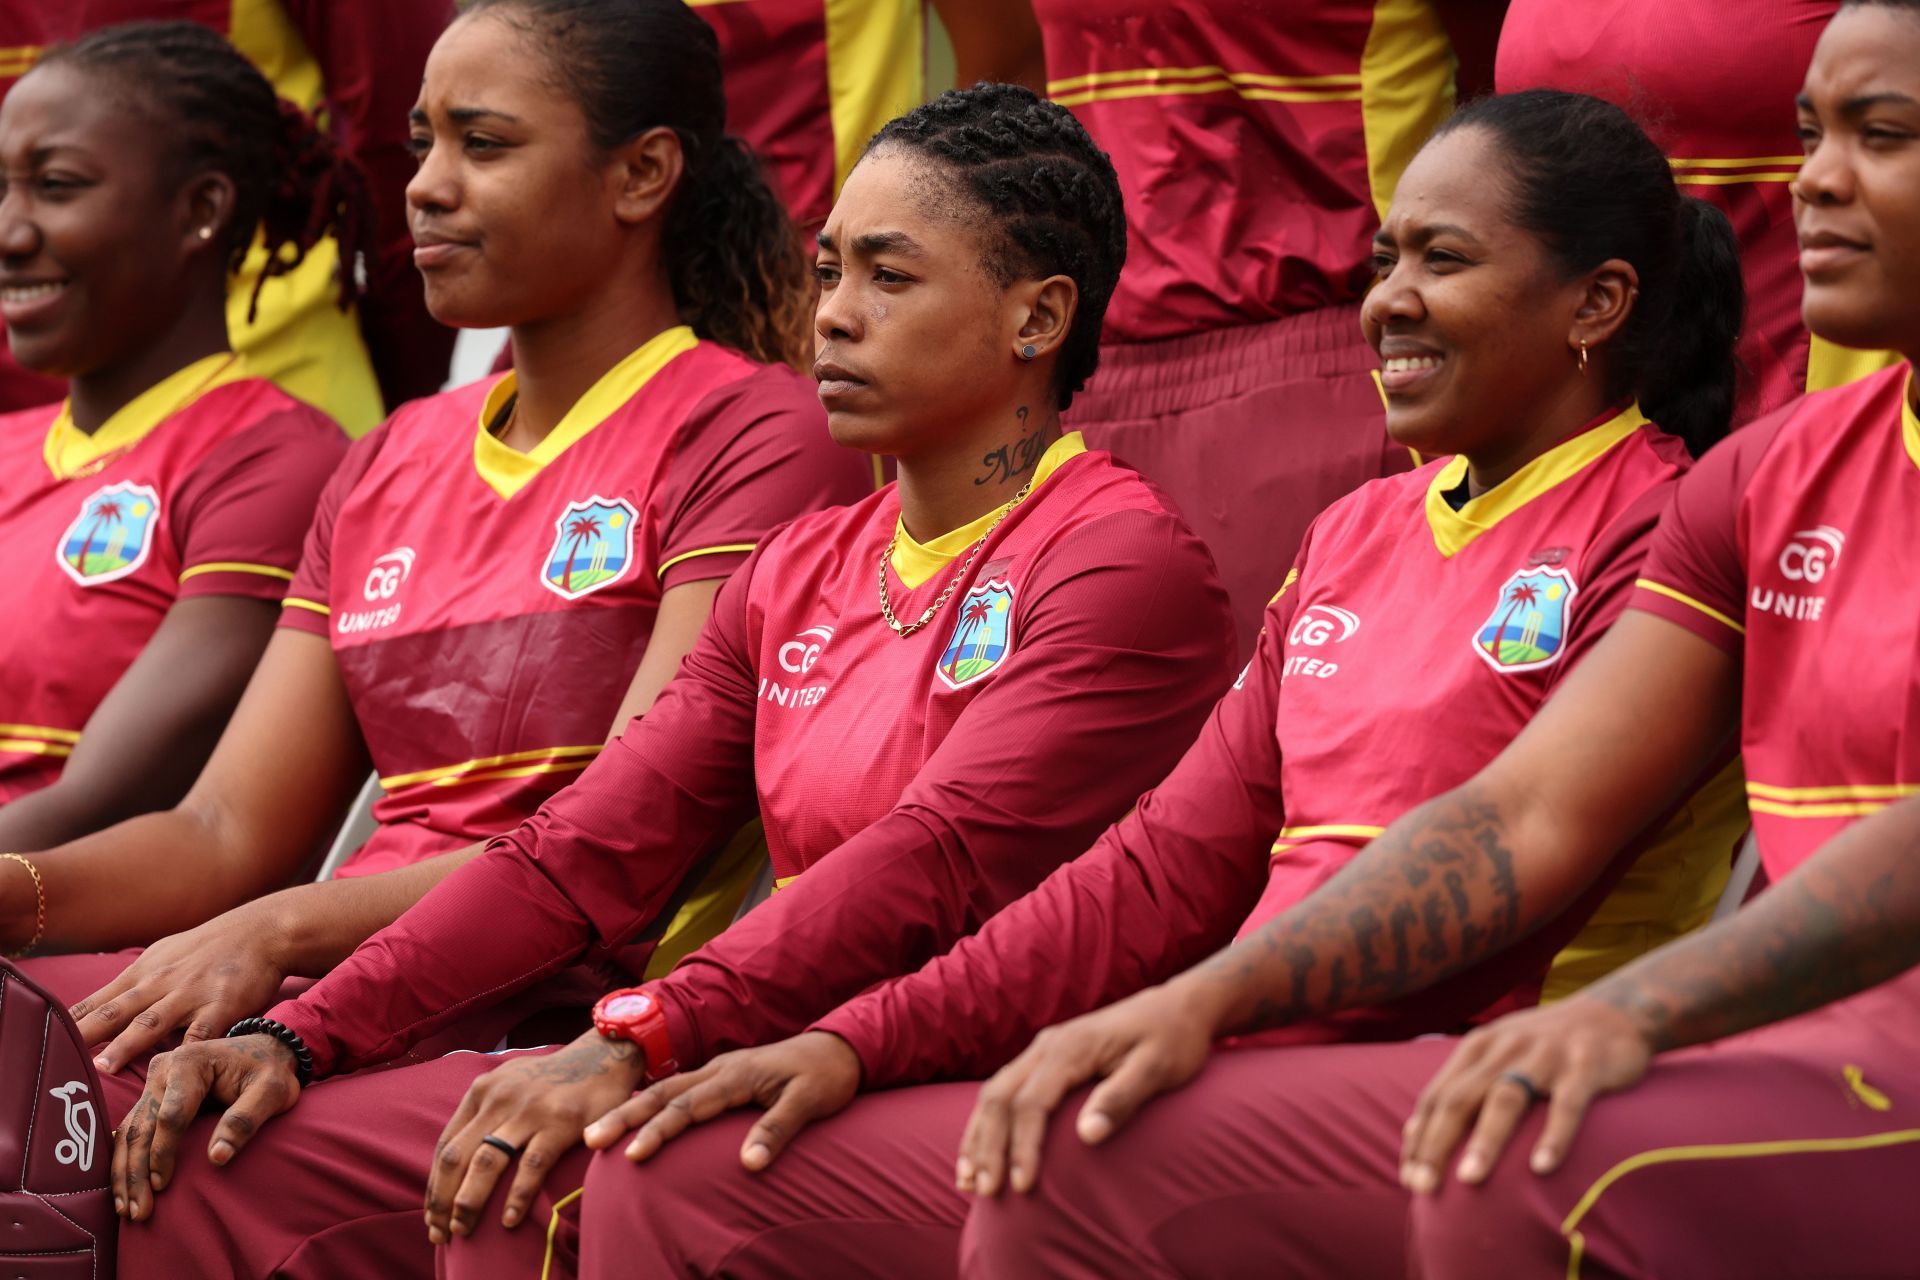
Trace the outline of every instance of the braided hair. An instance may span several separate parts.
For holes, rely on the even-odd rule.
[[[266,279],[290,273],[329,232],[339,244],[338,302],[346,311],[362,292],[356,267],[374,238],[374,209],[363,172],[302,110],[279,97],[264,76],[223,37],[199,23],[142,21],[102,28],[50,51],[37,66],[63,65],[110,74],[115,92],[137,94],[153,108],[175,150],[175,163],[181,177],[210,170],[226,174],[235,185],[235,204],[222,241],[230,272],[239,270],[259,232],[267,250],[267,264],[250,298],[248,318],[251,323]]]
[[[1126,256],[1126,231],[1122,196],[1113,165],[1070,111],[1015,85],[982,83],[965,90],[952,90],[885,125],[868,144],[867,155],[895,146],[930,159],[948,171],[962,195],[989,213],[987,267],[1002,287],[1016,279],[1068,275],[1079,289],[1079,304],[1071,330],[1061,348],[1057,374],[1058,407],[1065,409],[1096,369],[1102,322]]]
[[[610,152],[655,127],[672,128],[682,147],[685,171],[669,205],[663,230],[663,254],[677,310],[697,334],[763,361],[804,368],[812,361],[812,273],[797,231],[754,154],[738,138],[725,134],[726,109],[716,35],[682,0],[473,0],[466,15],[492,14],[535,39],[547,52],[553,74],[583,111],[594,146]]]

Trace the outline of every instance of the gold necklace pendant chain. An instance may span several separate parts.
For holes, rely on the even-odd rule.
[[[923,612],[917,620],[904,624],[898,620],[891,605],[887,577],[887,571],[900,536],[901,524],[897,521],[895,530],[879,560],[878,571],[879,596],[882,616],[893,631],[903,639],[926,626],[946,603],[960,582],[964,580],[978,554],[995,530],[1030,493],[1038,476],[1030,479],[1015,495],[969,551],[965,560],[938,597]]]

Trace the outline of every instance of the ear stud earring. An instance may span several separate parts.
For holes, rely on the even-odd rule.
[[[1023,359],[1031,361],[1037,356],[1038,352],[1037,347],[1032,344],[1027,344],[1022,347],[1021,354]]]
[[[203,226],[198,229],[198,237],[203,241],[208,241],[212,239],[215,230],[210,226]]]

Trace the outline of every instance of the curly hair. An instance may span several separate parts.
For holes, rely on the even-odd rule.
[[[725,131],[726,115],[716,35],[682,0],[476,0],[464,10],[469,17],[484,13],[506,20],[545,48],[554,76],[583,111],[594,146],[611,151],[654,127],[670,127],[681,141],[686,170],[669,206],[663,232],[663,252],[677,309],[697,334],[761,360],[804,368],[811,362],[813,280],[798,234],[753,152]]]
[[[331,233],[339,244],[338,303],[344,311],[360,296],[360,257],[374,242],[375,215],[364,172],[297,106],[279,98],[264,76],[223,37],[199,23],[142,21],[102,28],[48,52],[35,68],[62,65],[111,74],[116,91],[138,94],[161,122],[160,135],[170,140],[177,174],[220,171],[235,183],[235,204],[222,241],[230,271],[239,269],[259,232],[267,250],[267,264],[249,302],[250,323],[266,280],[293,271],[319,241]]]
[[[929,159],[948,172],[958,193],[987,212],[987,267],[1003,286],[1015,279],[1065,275],[1075,281],[1080,305],[1058,360],[1056,390],[1063,410],[1096,370],[1101,327],[1127,252],[1123,198],[1112,163],[1070,111],[1015,85],[982,83],[963,90],[952,90],[885,125],[868,144],[867,154],[898,147]]]

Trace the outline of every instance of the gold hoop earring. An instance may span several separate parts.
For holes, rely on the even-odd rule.
[[[1588,372],[1589,358],[1588,345],[1584,340],[1579,343],[1579,370],[1584,377]]]

